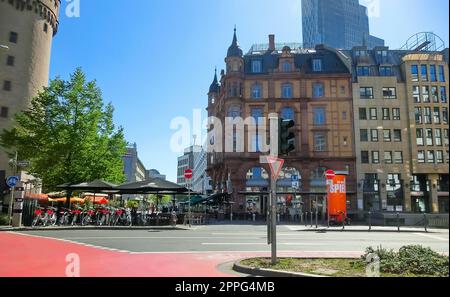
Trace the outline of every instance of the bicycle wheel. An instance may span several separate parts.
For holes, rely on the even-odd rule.
[[[40,217],[38,216],[36,216],[33,221],[32,223],[32,227],[36,227],[40,219]]]

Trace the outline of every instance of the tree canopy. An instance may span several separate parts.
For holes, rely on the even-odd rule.
[[[15,116],[13,128],[0,133],[0,144],[10,153],[17,151],[19,159],[29,161],[30,165],[26,169],[29,173],[43,181],[44,190],[49,191],[55,190],[56,185],[67,183],[77,183],[99,179],[115,183],[120,183],[124,181],[122,157],[126,150],[126,143],[122,127],[116,128],[113,122],[113,113],[114,109],[112,105],[103,103],[102,94],[95,81],[87,81],[85,74],[78,68],[70,77],[68,81],[57,78],[51,81],[49,85],[33,99],[29,108]]]

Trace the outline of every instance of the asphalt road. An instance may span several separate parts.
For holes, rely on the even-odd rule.
[[[136,253],[179,253],[212,252],[269,252],[271,247],[267,245],[266,227],[261,225],[213,225],[211,226],[199,226],[189,230],[76,230],[19,232],[25,234],[66,240],[92,246]],[[420,245],[427,246],[438,252],[449,253],[449,230],[439,230],[427,233],[414,231],[408,232],[373,232],[351,231],[345,232],[301,231],[296,226],[278,226],[278,251],[357,252],[363,252],[368,245],[374,247],[381,246],[390,249],[397,249],[405,245]]]

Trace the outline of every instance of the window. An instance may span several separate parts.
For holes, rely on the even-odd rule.
[[[440,129],[435,129],[435,145],[438,146],[442,146],[442,130]]]
[[[261,73],[262,71],[262,61],[260,60],[253,60],[252,63],[252,73]]]
[[[441,99],[441,103],[447,103],[446,87],[440,87],[440,93]]]
[[[369,113],[370,111],[370,120],[377,120],[377,109],[375,108],[370,108]]]
[[[326,123],[326,119],[325,108],[313,108],[314,120],[314,125],[325,125]]]
[[[255,99],[261,99],[262,97],[262,86],[259,84],[254,84],[252,87],[252,98]]]
[[[418,153],[418,163],[425,163],[425,151],[421,150],[419,150]]]
[[[365,108],[359,108],[359,119],[362,120],[367,120],[367,109]]]
[[[322,60],[320,59],[313,59],[312,63],[313,69],[314,72],[318,72],[322,71]]]
[[[326,138],[324,133],[314,133],[314,148],[316,152],[322,152],[326,151]]]
[[[320,98],[324,97],[324,85],[321,83],[314,83],[313,86],[313,97],[316,98]]]
[[[434,107],[433,111],[433,115],[434,123],[436,124],[440,124],[441,122],[441,116],[440,118],[441,113],[440,112],[440,108],[438,107]]]
[[[376,129],[371,129],[371,141],[373,142],[377,142],[379,141],[379,137],[378,130]]]
[[[420,90],[419,86],[413,86],[413,98],[415,103],[419,103],[421,102],[420,95]]]
[[[430,101],[429,87],[427,86],[423,86],[422,89],[422,102],[427,103],[431,102]]]
[[[369,76],[370,74],[370,68],[367,66],[358,66],[357,69],[357,75],[360,76]]]
[[[424,112],[424,123],[427,124],[431,124],[432,122],[431,108],[429,107],[425,107]]]
[[[364,164],[369,164],[369,152],[367,151],[361,151],[361,163]]]
[[[449,145],[449,129],[444,129],[444,145],[447,146]]]
[[[382,108],[383,120],[390,120],[390,109],[388,108]]]
[[[342,121],[346,121],[347,119],[347,112],[343,111],[345,112],[342,112]]]
[[[423,129],[416,129],[416,142],[418,146],[423,146],[424,144],[424,138]]]
[[[46,34],[48,31],[48,27],[47,23],[44,23],[44,27],[43,30]]]
[[[4,81],[3,88],[4,91],[11,91],[11,81]]]
[[[437,81],[436,70],[436,65],[430,65],[430,78],[431,82],[435,82]]]
[[[422,112],[422,108],[418,107],[415,107],[415,120],[416,124],[422,124],[423,122]]]
[[[443,107],[442,110],[442,121],[444,124],[448,124],[448,109],[447,107]]]
[[[443,162],[444,164],[444,158],[443,151],[436,151],[436,163],[442,164]]]
[[[17,43],[18,41],[18,33],[14,32],[10,32],[9,41],[9,42],[13,43]]]
[[[367,51],[363,50],[359,50],[355,51],[355,56],[359,57],[360,56],[365,57],[363,56],[367,56]]]
[[[426,129],[426,145],[429,146],[433,146],[433,130],[431,129]]]
[[[389,66],[381,66],[379,72],[380,72],[380,76],[392,76],[392,68]]]
[[[383,98],[386,99],[395,99],[397,98],[396,93],[396,88],[385,88],[387,87],[383,88]]]
[[[3,118],[8,118],[9,109],[6,107],[1,107],[0,112],[0,117]]]
[[[435,156],[434,151],[428,151],[427,153],[427,157],[428,163],[433,164],[435,163]]]
[[[282,98],[287,99],[291,99],[293,97],[292,86],[291,84],[283,84],[282,89]]]
[[[384,159],[386,164],[392,164],[393,162],[392,153],[391,151],[388,151],[384,152]]]
[[[287,61],[286,60],[283,64],[283,72],[291,72],[291,63]]]
[[[421,81],[426,81],[424,82],[428,81],[428,70],[427,65],[421,65]]]
[[[286,107],[282,109],[281,113],[284,120],[294,120],[295,122],[295,113],[293,108],[289,107]]]
[[[394,142],[401,142],[402,140],[402,131],[399,129],[395,129],[394,128],[393,133]]]
[[[361,129],[360,132],[360,141],[363,142],[368,142],[368,130],[366,129]]]
[[[258,119],[263,117],[263,112],[262,108],[252,108],[251,111],[251,115],[257,122],[258,120]]]
[[[235,105],[228,107],[228,111],[227,116],[234,119],[241,116],[241,110],[240,106]]]
[[[380,162],[380,155],[379,151],[372,151],[372,163],[375,164],[379,164]]]
[[[400,109],[398,108],[393,108],[392,110],[392,114],[393,120],[401,120],[401,118]]]
[[[437,86],[433,86],[431,89],[432,102],[435,103],[439,103],[439,95],[438,88]]]
[[[6,65],[9,66],[14,66],[15,58],[14,56],[7,56],[7,60]]]
[[[418,65],[412,65],[411,68],[412,81],[417,82],[419,79],[418,69]]]
[[[367,87],[361,87],[360,90],[360,95],[361,99],[374,99],[373,92],[373,88]]]
[[[394,154],[394,158],[395,164],[403,164],[403,152],[401,151],[395,151]]]
[[[383,138],[385,142],[391,142],[392,140],[391,134],[391,130],[390,129],[386,129],[384,130],[383,131]]]
[[[439,81],[441,82],[445,82],[445,79],[444,66],[440,65],[439,68]]]

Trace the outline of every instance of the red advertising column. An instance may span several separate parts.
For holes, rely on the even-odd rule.
[[[338,174],[331,179],[327,180],[327,196],[328,204],[327,202],[328,210],[328,214],[330,222],[338,223],[342,223],[347,216],[347,210],[346,187],[346,176]]]

